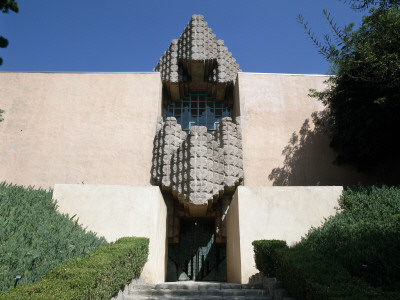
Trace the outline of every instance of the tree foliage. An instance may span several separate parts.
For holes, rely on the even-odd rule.
[[[387,8],[391,7],[399,2],[398,0],[339,0],[348,3],[351,8],[355,10],[361,10],[370,8],[372,6],[379,5],[383,7]]]
[[[352,23],[341,30],[337,25],[329,13],[324,11],[325,17],[334,33],[333,38],[326,34],[322,42],[313,35],[303,18],[299,15],[299,20],[304,26],[312,40],[318,48],[320,53],[331,63],[331,70],[334,75],[327,81],[328,85],[324,91],[312,91],[311,96],[318,98],[327,107],[331,138],[331,146],[338,152],[337,163],[355,163],[361,168],[370,166],[396,156],[398,152],[396,135],[400,128],[398,117],[400,113],[400,15],[399,0],[389,0],[381,1],[366,0],[362,1],[349,1],[352,8],[360,9],[375,5],[363,19],[360,28],[354,30]]]
[[[10,11],[16,12],[16,14],[19,10],[18,3],[13,0],[0,0],[0,9],[3,13],[7,13]],[[0,48],[6,48],[8,45],[8,40],[2,36],[0,34]],[[0,58],[0,65],[1,65],[3,61],[1,57]]]

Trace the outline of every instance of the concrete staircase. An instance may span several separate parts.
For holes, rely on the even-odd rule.
[[[250,284],[219,283],[207,282],[197,282],[188,281],[184,282],[180,282],[162,283],[154,285],[135,285],[129,288],[128,293],[123,296],[124,300],[160,299],[174,299],[179,300],[187,299],[212,300],[210,299],[253,300],[272,300],[272,298],[267,296],[266,292],[263,289],[262,283]]]

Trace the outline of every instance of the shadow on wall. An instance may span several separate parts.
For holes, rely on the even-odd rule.
[[[282,151],[284,157],[283,166],[275,167],[267,177],[271,180],[274,186],[318,185],[350,185],[368,181],[365,175],[357,171],[356,168],[349,166],[339,166],[334,164],[335,154],[329,146],[329,141],[327,115],[326,111],[312,113],[312,120],[318,119],[318,122],[313,122],[308,119],[305,120],[301,128],[298,132],[293,132],[288,144]]]
[[[358,172],[355,166],[334,164],[336,153],[329,146],[329,142],[327,111],[315,112],[311,115],[313,120],[318,120],[318,122],[312,122],[308,119],[305,120],[299,132],[293,132],[288,144],[282,151],[284,157],[283,166],[275,167],[268,176],[274,186],[319,185],[334,185],[351,186],[359,183],[366,184],[383,184],[391,185],[400,184],[400,178],[397,171],[400,166],[400,160],[387,162],[365,172]]]
[[[327,168],[331,168],[332,161],[335,157],[319,149],[329,142],[326,127],[323,122],[316,124],[313,129],[310,120],[306,119],[298,133],[294,131],[287,146],[283,149],[282,154],[284,157],[283,165],[272,170],[268,177],[272,181],[274,186],[305,185],[314,185],[323,184],[321,185],[334,184],[331,180],[326,180],[326,174],[322,178],[317,176],[318,171],[326,173]],[[318,117],[323,121],[324,117],[322,112],[319,113],[315,112],[312,115],[313,118]]]

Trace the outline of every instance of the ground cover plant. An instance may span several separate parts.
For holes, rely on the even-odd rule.
[[[25,299],[73,300],[90,299],[96,300],[105,299],[107,300],[116,295],[120,289],[133,279],[139,277],[146,260],[147,262],[149,241],[147,238],[126,237],[120,239],[115,242],[96,248],[83,258],[79,257],[69,261],[65,264],[55,268],[41,278],[41,280],[32,284],[28,284],[0,293],[0,300]]]
[[[88,232],[79,225],[77,219],[56,212],[56,204],[52,199],[52,192],[41,189],[28,188],[4,183],[0,183],[0,291],[8,290],[14,286],[16,276],[22,276],[17,285],[38,281],[40,277],[56,267],[76,257],[81,257],[86,255],[92,250],[107,243],[103,238],[99,238],[93,232]]]

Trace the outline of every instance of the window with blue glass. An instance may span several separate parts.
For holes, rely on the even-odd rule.
[[[164,122],[167,117],[175,117],[177,121],[182,127],[183,130],[190,132],[191,126],[206,126],[208,131],[211,132],[215,130],[217,125],[220,123],[221,118],[226,117],[231,117],[232,113],[230,108],[222,102],[218,102],[213,98],[209,97],[207,93],[201,92],[192,92],[187,94],[184,98],[179,101],[174,101],[166,107],[164,109]]]

